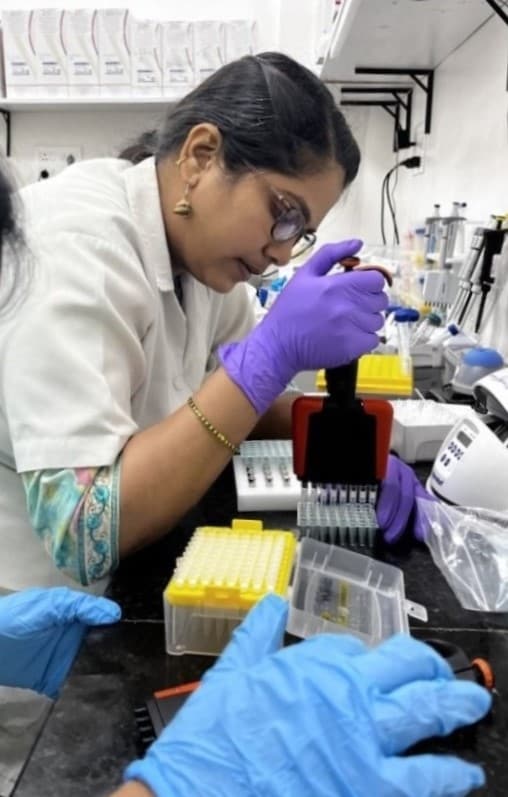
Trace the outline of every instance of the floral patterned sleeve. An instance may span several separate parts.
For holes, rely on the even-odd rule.
[[[112,466],[96,468],[50,469],[28,472],[21,474],[25,490],[29,515],[34,529],[58,568],[85,586],[105,576],[116,568],[118,561],[119,506],[119,481],[120,465],[118,460]]]

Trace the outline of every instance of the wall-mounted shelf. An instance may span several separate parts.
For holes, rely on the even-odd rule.
[[[164,106],[177,101],[180,97],[143,97],[48,97],[18,98],[0,97],[0,109],[12,112],[24,111],[31,112],[49,111],[94,110],[114,110],[131,109],[144,106]]]
[[[21,112],[36,112],[41,113],[83,111],[115,111],[122,110],[131,111],[137,109],[149,107],[162,110],[173,103],[178,101],[179,97],[131,96],[123,97],[48,97],[18,98],[0,97],[0,115],[3,119],[5,127],[5,154],[10,157],[11,151],[11,114]]]
[[[414,0],[348,0],[338,16],[330,37],[330,45],[321,74],[322,79],[345,82],[358,80],[355,67],[377,67],[425,69],[434,69],[495,13],[485,0],[429,0],[420,3]]]

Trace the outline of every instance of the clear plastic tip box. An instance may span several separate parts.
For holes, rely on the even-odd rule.
[[[408,614],[425,621],[428,617],[425,608],[406,600],[403,573],[399,568],[383,563],[361,554],[307,538],[300,544],[294,579],[287,630],[294,635],[305,638],[320,633],[352,633],[371,647],[396,633],[409,632]]]
[[[241,622],[251,607],[269,592],[286,597],[295,555],[296,539],[290,531],[264,530],[260,521],[235,520],[231,528],[213,527],[198,528],[178,562],[172,578],[164,593],[164,606],[167,652],[171,654],[193,653],[217,655],[223,650],[236,626]]]

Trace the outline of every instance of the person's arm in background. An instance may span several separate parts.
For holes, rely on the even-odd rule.
[[[70,669],[88,627],[113,623],[119,620],[121,613],[119,606],[111,600],[71,590],[64,587],[43,589],[31,589],[0,597],[0,685],[34,690],[51,698],[55,698]]]
[[[411,797],[462,797],[485,783],[483,769],[452,756],[404,754],[405,750],[425,738],[445,735],[462,726],[479,720],[490,709],[490,694],[477,684],[456,679],[449,666],[432,648],[405,635],[395,636],[371,651],[353,636],[320,635],[280,650],[287,616],[287,603],[271,594],[251,611],[216,664],[208,671],[197,689],[147,752],[145,758],[130,764],[125,773],[126,782],[113,797],[234,797],[288,797],[312,797],[364,795]]]

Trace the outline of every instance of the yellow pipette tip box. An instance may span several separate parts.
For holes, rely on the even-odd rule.
[[[170,654],[193,653],[219,655],[228,642],[235,627],[240,624],[250,608],[267,594],[274,593],[286,598],[296,551],[296,539],[291,532],[279,530],[263,530],[262,522],[251,520],[235,520],[231,527],[201,527],[196,530],[177,565],[163,596],[166,632],[166,649]]]
[[[407,397],[413,394],[413,375],[412,368],[407,368],[402,357],[397,354],[369,354],[363,356],[359,359],[356,391],[358,395],[369,396],[402,396]],[[316,389],[322,391],[326,390],[325,372],[321,369],[316,376]]]

